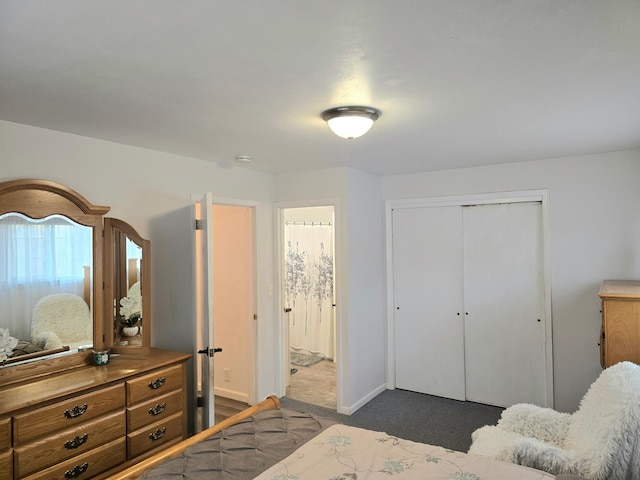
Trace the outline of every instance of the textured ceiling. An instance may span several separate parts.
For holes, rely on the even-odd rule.
[[[321,1],[223,0],[1,0],[0,5],[0,119],[183,155],[223,164],[234,163],[235,155],[250,155],[254,161],[245,167],[277,173],[346,165],[383,175],[510,162],[640,147],[640,2],[615,0],[325,0]],[[371,131],[359,140],[343,140],[332,134],[318,115],[327,107],[352,104],[374,106],[384,112]]]

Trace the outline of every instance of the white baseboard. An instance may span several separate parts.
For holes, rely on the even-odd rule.
[[[359,400],[355,403],[348,407],[347,409],[338,409],[338,413],[350,415],[356,412],[360,408],[381,393],[387,389],[386,383],[381,385]],[[346,410],[342,412],[341,410]]]
[[[250,403],[249,398],[247,393],[239,392],[227,389],[222,388],[214,387],[214,395],[223,397],[242,402],[246,403]]]

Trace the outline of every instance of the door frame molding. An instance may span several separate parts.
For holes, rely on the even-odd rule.
[[[334,270],[335,332],[336,394],[336,405],[338,413],[347,413],[348,409],[343,406],[345,355],[346,326],[341,317],[341,260],[340,231],[341,219],[339,199],[319,199],[315,200],[286,201],[274,203],[275,233],[275,272],[277,280],[274,302],[276,310],[276,338],[278,355],[276,365],[276,384],[278,395],[282,396],[286,395],[286,376],[289,370],[288,347],[286,343],[288,332],[287,325],[288,317],[284,315],[283,294],[284,276],[283,267],[284,235],[284,215],[283,210],[291,208],[308,208],[329,206],[333,207],[334,215]]]
[[[547,407],[554,407],[553,372],[551,278],[549,219],[549,189],[518,191],[470,194],[391,200],[385,200],[385,250],[387,305],[387,389],[396,389],[395,370],[395,344],[394,321],[393,252],[393,210],[398,209],[447,206],[462,206],[505,203],[541,202],[542,226],[543,268],[545,315],[545,355],[546,395]]]

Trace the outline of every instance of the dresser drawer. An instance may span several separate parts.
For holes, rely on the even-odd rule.
[[[127,406],[132,406],[139,402],[162,395],[172,390],[178,389],[182,387],[183,377],[183,367],[180,365],[176,365],[126,382],[127,394]]]
[[[85,453],[101,445],[125,436],[125,412],[121,411],[93,421],[87,422],[78,427],[61,432],[15,449],[16,466],[17,472],[20,478],[60,462]]]
[[[105,445],[91,450],[85,454],[75,457],[25,478],[24,480],[46,480],[71,478],[83,480],[91,479],[98,474],[123,463],[126,461],[126,443],[124,437]]]
[[[183,429],[183,415],[180,413],[167,418],[163,421],[155,423],[142,429],[127,435],[128,443],[128,458],[132,458],[176,439],[182,439],[184,434]]]
[[[156,422],[180,412],[184,409],[182,390],[176,390],[172,392],[136,405],[127,409],[127,432],[133,432],[152,423]]]
[[[8,418],[0,420],[0,453],[8,450],[11,446],[12,434],[11,425],[11,418]]]
[[[14,445],[19,446],[36,439],[40,439],[60,430],[70,428],[118,409],[124,409],[124,392],[123,383],[88,394],[76,397],[14,417]]]
[[[0,480],[13,480],[13,452],[11,450],[0,453]]]

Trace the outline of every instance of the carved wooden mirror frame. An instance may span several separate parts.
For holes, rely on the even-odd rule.
[[[103,218],[111,207],[94,205],[73,189],[51,181],[34,179],[22,179],[0,183],[0,215],[15,212],[33,219],[41,219],[54,215],[61,215],[67,217],[75,222],[92,228],[93,259],[91,285],[93,326],[93,350],[112,350],[122,353],[147,353],[150,347],[151,314],[150,309],[150,242],[140,237],[133,227],[120,220]],[[114,348],[114,309],[116,293],[113,289],[114,280],[116,274],[113,245],[113,231],[117,229],[141,247],[144,261],[140,261],[140,284],[142,296],[142,310],[147,318],[142,332],[140,344],[127,348],[121,345]],[[91,352],[80,352],[76,354],[49,357],[45,356],[35,362],[0,366],[0,385],[16,382],[91,363],[92,356]],[[105,248],[111,249],[106,254]]]

